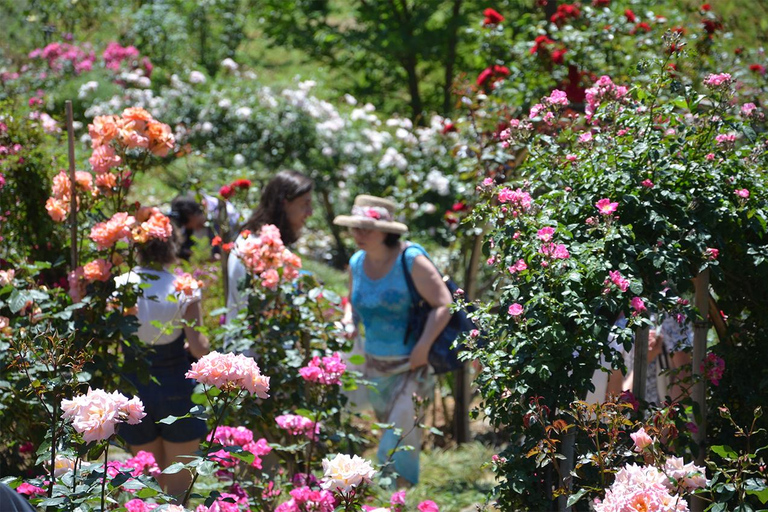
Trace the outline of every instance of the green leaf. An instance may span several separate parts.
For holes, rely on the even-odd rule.
[[[178,462],[169,466],[164,470],[161,472],[164,474],[174,474],[179,472],[185,468],[185,464],[180,462]]]
[[[768,488],[765,487],[761,490],[746,490],[746,494],[755,496],[759,499],[762,504],[768,503]]]
[[[359,354],[355,354],[349,358],[349,363],[355,365],[361,365],[365,363],[365,358],[363,355]]]
[[[583,488],[578,491],[572,495],[568,496],[566,507],[569,508],[575,505],[588,491],[586,488]]]
[[[191,414],[186,414],[186,415],[178,417],[174,416],[171,415],[162,419],[157,421],[156,423],[159,424],[163,424],[170,425],[180,419],[189,418]]]
[[[199,464],[197,468],[198,473],[203,476],[210,476],[216,471],[217,467],[216,463],[210,460],[206,460]]]
[[[711,451],[724,458],[728,460],[734,460],[738,458],[738,454],[729,446],[725,445],[717,445],[711,447]]]

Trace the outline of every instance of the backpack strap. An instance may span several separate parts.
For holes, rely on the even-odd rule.
[[[412,276],[407,267],[406,257],[406,253],[410,246],[407,246],[403,251],[400,256],[402,268],[404,276],[412,301],[412,305],[417,305],[420,299],[420,297],[416,289],[412,279]]]

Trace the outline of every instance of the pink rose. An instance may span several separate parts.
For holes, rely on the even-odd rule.
[[[611,202],[609,198],[604,198],[600,200],[595,204],[596,207],[602,215],[610,215],[616,212],[618,206],[618,202]]]
[[[419,512],[439,512],[439,509],[435,502],[429,500],[425,500],[419,504],[417,508]]]
[[[553,235],[555,231],[555,228],[549,227],[545,227],[538,230],[537,235],[540,240],[544,242],[548,242],[552,240]]]
[[[646,448],[653,444],[653,440],[646,432],[643,427],[635,433],[630,434],[630,438],[631,437],[635,445],[635,451],[642,452]]]
[[[510,305],[508,309],[508,314],[513,317],[518,317],[522,315],[524,311],[524,309],[522,305],[518,303],[513,303],[515,304]]]
[[[643,312],[647,309],[643,300],[639,297],[633,297],[630,302],[630,306],[634,309],[633,316],[635,316]]]

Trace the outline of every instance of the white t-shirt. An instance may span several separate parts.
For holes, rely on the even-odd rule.
[[[226,306],[228,310],[226,316],[227,323],[232,322],[246,306],[245,302],[238,288],[239,284],[246,278],[247,274],[246,268],[238,255],[246,239],[239,235],[235,242],[234,248],[230,253],[228,257],[227,267],[228,279],[228,290]]]
[[[141,267],[136,267],[130,271],[115,278],[118,294],[121,287],[129,283],[137,286],[142,284],[150,286],[139,289],[141,294],[137,301],[139,326],[137,336],[144,343],[150,345],[162,345],[169,344],[177,339],[181,335],[183,328],[182,320],[188,306],[193,303],[201,300],[201,294],[199,288],[190,297],[181,292],[177,292],[174,286],[176,276],[165,270],[160,271]],[[170,325],[174,327],[172,331],[167,333],[163,332],[151,323],[155,321],[159,322],[164,326]],[[169,295],[175,297],[176,301],[167,300]]]

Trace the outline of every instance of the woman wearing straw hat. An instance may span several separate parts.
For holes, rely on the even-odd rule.
[[[395,203],[387,199],[360,194],[355,200],[351,215],[338,216],[333,220],[336,225],[349,227],[359,249],[350,259],[350,301],[345,312],[344,323],[351,326],[355,314],[361,318],[365,331],[366,376],[376,384],[378,393],[370,393],[369,398],[379,421],[393,424],[402,431],[403,440],[390,429],[383,434],[378,451],[378,458],[383,462],[393,459],[395,472],[412,485],[418,482],[421,433],[414,420],[415,411],[412,397],[414,393],[422,397],[430,396],[432,380],[429,375],[428,356],[431,346],[448,323],[451,315],[448,307],[452,298],[439,272],[420,245],[401,240],[401,235],[408,231],[407,226],[394,220]],[[417,292],[432,306],[423,331],[420,335],[407,332],[412,300],[404,272],[410,273]],[[411,445],[414,450],[391,453],[396,447]]]

